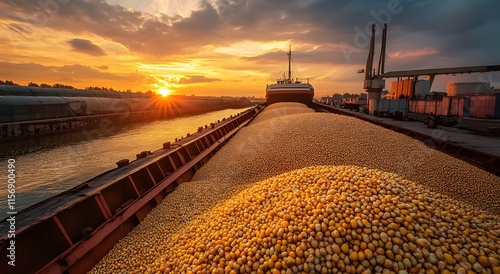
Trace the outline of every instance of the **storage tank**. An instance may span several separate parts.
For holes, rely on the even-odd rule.
[[[398,99],[402,97],[409,97],[413,95],[413,88],[414,80],[412,79],[403,79],[405,80],[395,81],[391,83],[391,97],[394,99]]]
[[[425,97],[425,95],[430,95],[430,91],[431,83],[429,80],[417,80],[415,84],[415,90],[414,95]]]
[[[490,86],[490,83],[486,82],[451,82],[447,83],[447,92],[448,96],[453,96],[465,94],[487,94],[492,92],[492,90]]]

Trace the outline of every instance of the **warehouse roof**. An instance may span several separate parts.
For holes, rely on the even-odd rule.
[[[463,67],[447,68],[425,69],[414,70],[396,71],[388,72],[381,75],[385,78],[404,77],[412,77],[424,75],[433,75],[454,74],[477,73],[485,72],[500,71],[500,65],[492,65],[490,66],[475,66]]]

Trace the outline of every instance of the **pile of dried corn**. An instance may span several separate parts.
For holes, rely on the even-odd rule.
[[[407,179],[428,187],[435,192],[447,195],[498,214],[500,210],[500,179],[468,164],[431,149],[408,137],[350,117],[320,113],[310,113],[310,109],[294,104],[275,104],[267,108],[250,125],[243,129],[196,174],[193,182],[183,184],[155,209],[93,269],[96,274],[121,270],[125,273],[187,268],[193,265],[194,259],[185,264],[174,245],[185,236],[195,239],[196,233],[186,231],[207,231],[206,240],[217,232],[201,225],[220,213],[220,208],[210,213],[211,208],[241,191],[250,196],[251,184],[292,170],[315,165],[357,165],[396,173]],[[306,249],[308,255],[303,260],[293,262],[278,251],[271,259],[275,264],[281,258],[279,266],[282,271],[285,262],[287,271],[294,271],[293,267],[312,270],[327,271],[343,266],[343,271],[369,269],[377,271],[384,267],[393,271],[421,268],[452,271],[470,269],[493,271],[498,259],[499,218],[475,211],[462,203],[444,200],[451,207],[431,202],[442,197],[417,186],[414,190],[395,185],[404,182],[394,176],[350,167],[354,176],[360,172],[368,174],[381,182],[373,185],[385,184],[386,188],[369,190],[370,198],[364,202],[348,195],[358,192],[361,186],[350,184],[341,185],[340,197],[334,200],[339,209],[354,207],[348,213],[313,210],[317,205],[313,203],[314,199],[330,201],[319,192],[302,201],[294,200],[305,207],[310,207],[310,212],[321,211],[324,218],[329,218],[328,226],[343,226],[346,231],[330,232],[330,236],[341,249],[342,253],[332,253],[313,236],[320,251]],[[264,267],[263,254],[256,256],[257,249],[243,259],[240,249],[240,262],[229,254],[243,270]],[[316,226],[315,219],[299,219],[297,213],[290,216],[289,224],[300,220],[303,227]],[[257,230],[248,228],[257,223],[251,222],[236,235],[249,233],[258,239]],[[240,213],[245,218],[261,219],[261,212],[245,212],[245,206]],[[360,247],[367,247],[372,253],[372,257],[361,261]],[[358,229],[366,230],[363,220],[370,222],[371,231],[377,233],[365,236]],[[201,248],[210,249],[199,244],[186,254],[201,256]],[[282,185],[284,181],[278,178],[259,184],[274,189],[272,182]],[[268,218],[268,230],[277,230],[279,224]],[[407,198],[392,192],[393,188],[414,195]],[[297,188],[312,186],[309,192],[319,190],[306,179],[306,184]],[[286,206],[289,196],[275,196]],[[248,265],[250,257],[257,259],[260,265]],[[348,227],[353,219],[356,223],[356,231]],[[226,202],[237,209],[238,200]],[[398,231],[402,242],[392,241]],[[445,250],[436,250],[438,243],[445,244]],[[201,264],[209,257],[200,257],[195,261]],[[329,183],[338,184],[337,180],[324,177]],[[229,247],[224,246],[224,261],[230,261],[225,252]],[[317,264],[317,252],[325,259]],[[164,261],[165,254],[178,259]],[[209,267],[218,268],[222,258],[219,253],[219,262]],[[395,201],[383,195],[398,195]],[[327,264],[327,259],[334,259],[335,264]],[[362,218],[360,214],[379,217]],[[401,215],[402,205],[408,213]],[[416,252],[413,259],[406,254]],[[295,241],[295,256],[299,246]],[[213,260],[218,254],[208,254]],[[316,169],[302,170],[314,173]],[[409,223],[406,218],[408,214],[412,218]],[[235,237],[225,233],[222,237]],[[410,231],[408,238],[401,238]],[[453,229],[446,233],[445,228]],[[370,186],[366,181],[363,185]],[[309,237],[311,247],[313,242]]]
[[[499,273],[500,231],[500,218],[486,215],[445,196],[434,193],[419,185],[402,179],[398,175],[355,166],[316,166],[286,173],[256,184],[192,222],[186,229],[172,237],[162,250],[166,254],[156,261],[153,271],[207,273],[244,273],[272,271],[279,273],[284,270],[288,273],[312,272],[321,273],[341,272],[354,273],[385,272],[408,273],[424,269],[433,273],[465,273],[468,269],[480,273]]]
[[[207,165],[197,172],[193,180],[207,180],[230,183],[255,182],[292,170],[313,165],[340,165],[351,164],[378,169],[399,174],[406,178],[429,187],[435,191],[452,197],[500,215],[500,178],[453,157],[432,149],[412,138],[352,117],[323,113],[310,113],[310,109],[296,103],[281,103],[269,106],[247,127],[241,130]],[[294,115],[289,115],[287,107],[293,108]],[[274,115],[267,115],[270,111]]]
[[[276,123],[277,121],[289,119],[288,115],[300,114],[305,113],[314,113],[314,110],[310,108],[303,104],[297,103],[279,103],[277,104],[273,104],[269,106],[252,121],[252,126],[254,126],[258,123],[272,119],[276,120],[272,123]]]

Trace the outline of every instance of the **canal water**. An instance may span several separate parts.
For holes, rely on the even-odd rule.
[[[8,165],[9,159],[15,159],[15,212],[19,211],[80,184],[106,171],[116,167],[116,162],[121,159],[135,159],[137,154],[143,151],[154,151],[160,149],[164,143],[197,131],[198,127],[203,126],[242,112],[247,109],[226,109],[193,116],[139,123],[119,127],[111,125],[103,129],[86,130],[60,135],[0,144],[0,157],[2,165],[0,172],[1,183],[0,188],[0,220],[8,217],[8,191],[7,187],[8,179]]]

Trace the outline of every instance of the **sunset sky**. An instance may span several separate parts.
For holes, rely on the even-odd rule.
[[[361,93],[363,76],[355,72],[365,67],[370,24],[377,24],[379,44],[382,24],[388,22],[388,33],[386,71],[413,69],[500,64],[500,2],[493,0],[422,0],[218,0],[1,0],[0,7],[0,79],[13,81],[25,86],[30,82],[54,84],[60,83],[82,88],[89,86],[104,86],[122,90],[144,91],[165,89],[178,94],[245,96],[264,97],[265,86],[283,74],[287,65],[286,52],[291,43],[293,53],[295,77],[308,78],[315,88],[317,97],[338,92]],[[433,90],[445,91],[446,81],[487,81],[500,89],[500,73],[437,77]]]

